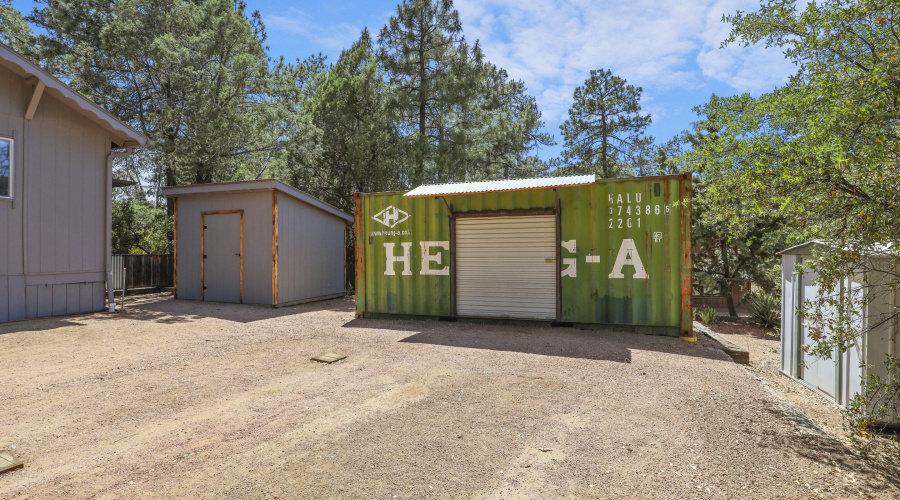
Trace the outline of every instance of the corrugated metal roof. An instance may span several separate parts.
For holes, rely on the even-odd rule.
[[[570,176],[488,181],[443,184],[420,186],[405,194],[404,197],[438,196],[443,195],[492,192],[512,191],[593,184],[596,180],[595,174]]]
[[[817,247],[824,247],[841,248],[844,250],[849,250],[847,246],[840,247],[836,244],[828,240],[820,239],[815,239],[786,249],[776,253],[776,255],[807,255],[811,254],[813,249]],[[865,256],[893,256],[895,253],[891,244],[874,244],[863,250]]]

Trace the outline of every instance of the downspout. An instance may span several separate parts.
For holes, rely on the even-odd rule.
[[[111,152],[107,155],[106,182],[106,240],[105,244],[106,248],[105,268],[107,281],[108,305],[109,312],[115,312],[116,307],[113,288],[112,261],[112,180],[113,176],[112,171],[112,163],[114,159],[126,157],[131,155],[133,150],[133,146],[128,146],[124,152]]]

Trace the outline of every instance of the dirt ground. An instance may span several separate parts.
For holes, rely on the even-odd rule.
[[[768,387],[800,410],[824,430],[833,435],[840,436],[844,434],[839,407],[831,401],[783,375],[779,372],[780,362],[780,339],[767,333],[767,329],[757,326],[731,322],[722,322],[708,327],[720,334],[726,339],[750,352],[750,370]]]
[[[177,497],[296,498],[732,498],[899,497],[900,479],[857,458],[840,441],[823,432],[769,388],[751,370],[731,362],[722,351],[678,339],[617,332],[427,321],[354,319],[352,300],[337,300],[282,309],[179,301],[159,295],[130,299],[125,314],[46,319],[0,325],[0,361],[7,376],[0,390],[0,449],[12,451],[26,467],[0,476],[0,498],[173,498]],[[347,359],[329,366],[309,361],[311,356],[331,351],[348,355]]]

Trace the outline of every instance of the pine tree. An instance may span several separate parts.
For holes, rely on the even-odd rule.
[[[289,182],[321,197],[333,205],[349,211],[353,210],[353,193],[358,192],[373,192],[395,190],[406,184],[406,168],[396,123],[392,121],[388,106],[391,89],[378,62],[373,43],[368,31],[364,29],[359,40],[341,54],[338,60],[327,72],[327,76],[303,110],[312,120],[318,132],[314,141],[315,155],[299,149],[293,150],[290,163],[295,166],[288,175]]]
[[[465,40],[458,14],[453,8],[452,0],[405,0],[379,35],[380,55],[393,89],[392,107],[401,126],[401,133],[407,138],[415,167],[410,177],[411,184],[464,177],[470,107],[476,95],[477,82],[482,70],[482,55],[477,43],[471,48]]]
[[[32,41],[33,33],[25,18],[19,10],[14,7],[12,0],[0,0],[0,41],[21,53],[28,55],[29,49],[32,45]]]
[[[159,184],[165,186],[241,179],[258,176],[292,140],[293,136],[309,131],[293,100],[303,96],[291,87],[305,77],[308,68],[272,61],[266,54],[264,27],[257,12],[247,14],[245,3],[228,0],[171,1],[165,0],[144,0],[61,2],[45,0],[29,19],[46,32],[36,39],[45,63],[77,89],[154,140],[157,145],[152,152],[156,169],[146,174],[161,176]]]
[[[651,122],[650,115],[641,115],[640,97],[643,88],[625,84],[625,80],[612,74],[609,70],[593,70],[584,85],[576,88],[572,107],[569,111],[569,118],[560,127],[564,140],[563,160],[565,164],[563,171],[570,173],[595,173],[604,178],[609,178],[632,174],[635,169],[640,170],[645,163],[653,138],[644,136],[644,131]]]

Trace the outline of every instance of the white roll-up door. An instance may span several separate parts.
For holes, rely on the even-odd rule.
[[[533,319],[556,319],[557,278],[556,249],[557,243],[556,216],[528,216],[460,218],[456,220],[456,277],[457,313],[461,316],[499,317]]]

